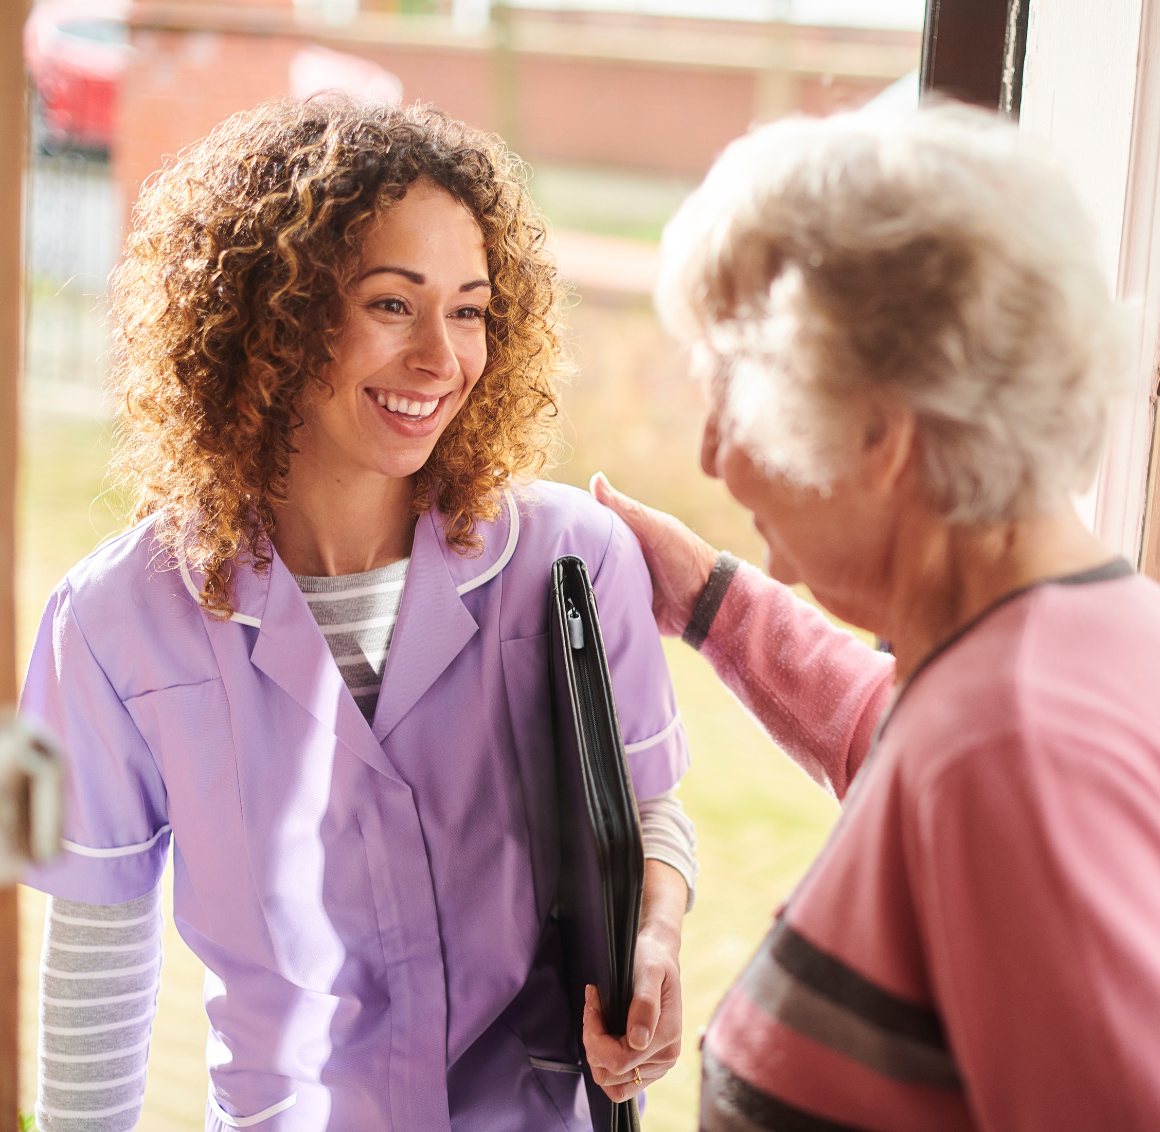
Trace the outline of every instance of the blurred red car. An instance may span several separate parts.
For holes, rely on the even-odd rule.
[[[129,60],[128,0],[43,0],[34,6],[23,30],[23,55],[37,97],[41,148],[50,151],[71,147],[108,152],[112,141],[119,82]]]

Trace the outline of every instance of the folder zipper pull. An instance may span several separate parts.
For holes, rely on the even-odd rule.
[[[584,648],[584,632],[582,620],[578,612],[569,599],[566,616],[570,646],[574,650],[580,650]]]

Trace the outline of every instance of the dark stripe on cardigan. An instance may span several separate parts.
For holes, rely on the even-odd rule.
[[[769,945],[762,947],[743,973],[737,987],[760,1010],[786,1027],[850,1059],[883,1076],[906,1083],[941,1088],[960,1088],[961,1082],[952,1057],[944,1050],[882,1028],[799,980],[778,964]]]
[[[702,1095],[699,1128],[701,1132],[791,1132],[871,1132],[865,1128],[832,1121],[798,1108],[765,1093],[730,1071],[706,1046],[703,1051]]]
[[[835,958],[820,950],[791,928],[783,917],[769,937],[772,954],[777,963],[802,983],[880,1028],[944,1051],[947,1047],[940,1019],[934,1011],[914,1004],[883,990]]]
[[[697,650],[701,648],[710,631],[713,622],[737,570],[741,564],[739,560],[724,550],[719,555],[693,610],[691,618],[682,635],[682,640]]]

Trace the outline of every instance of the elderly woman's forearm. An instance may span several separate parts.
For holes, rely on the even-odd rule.
[[[797,598],[788,588],[762,575],[756,568],[743,563],[733,576],[700,649],[725,684],[755,716],[772,739],[813,778],[842,798],[868,751],[875,727],[890,698],[894,678],[894,659],[869,648],[846,631],[831,624],[818,610]]]

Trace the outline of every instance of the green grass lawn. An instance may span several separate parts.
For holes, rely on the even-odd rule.
[[[533,196],[550,220],[554,228],[590,232],[603,235],[653,242],[659,241],[662,228],[697,182],[678,177],[551,164],[537,164],[532,168],[529,183]]]
[[[702,871],[696,906],[687,919],[684,950],[685,1040],[680,1064],[650,1092],[644,1126],[650,1132],[688,1132],[696,1127],[697,1031],[767,929],[771,912],[815,854],[837,815],[836,805],[773,747],[696,653],[671,641],[668,653],[695,761],[680,794],[696,822]],[[745,514],[695,468],[700,409],[696,392],[682,376],[680,359],[664,341],[650,312],[640,307],[601,307],[580,302],[570,314],[571,338],[582,371],[564,394],[565,461],[553,476],[584,485],[594,470],[603,469],[617,485],[681,516],[713,542],[753,559],[760,549]],[[19,648],[26,658],[45,599],[68,567],[119,526],[115,502],[104,490],[111,429],[90,419],[41,411],[25,418],[20,495]],[[151,1054],[146,1108],[140,1127],[151,1132],[202,1128],[206,1081],[200,964],[167,923],[159,1015]],[[22,1106],[30,1111],[35,1093],[35,987],[44,899],[25,889],[22,902]]]

